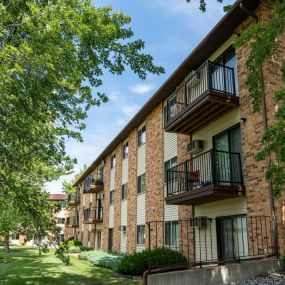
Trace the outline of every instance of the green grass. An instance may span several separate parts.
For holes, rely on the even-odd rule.
[[[39,257],[37,249],[25,247],[12,247],[11,252],[7,253],[0,251],[0,284],[15,285],[42,285],[46,284],[55,285],[71,285],[75,284],[94,285],[105,285],[109,284],[120,285],[137,285],[142,283],[124,277],[110,270],[94,266],[87,261],[79,260],[75,257],[71,257],[71,266],[64,266],[61,261],[54,256],[54,251],[52,251]],[[4,263],[2,258],[4,258]]]

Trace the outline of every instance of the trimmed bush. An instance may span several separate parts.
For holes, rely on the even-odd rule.
[[[187,259],[180,253],[176,251],[166,248],[158,248],[151,250],[144,250],[140,252],[129,255],[124,256],[121,260],[117,267],[118,271],[123,274],[128,275],[143,275],[144,272],[149,269],[149,261],[151,266],[152,267],[165,266],[170,265],[186,263]]]

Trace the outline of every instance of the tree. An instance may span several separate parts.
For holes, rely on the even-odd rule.
[[[255,112],[261,112],[261,106],[263,98],[265,97],[263,72],[262,68],[264,63],[273,57],[280,59],[280,36],[284,37],[285,25],[285,2],[277,0],[267,0],[272,8],[272,13],[271,17],[266,24],[260,23],[253,24],[235,43],[236,46],[240,46],[246,42],[251,41],[251,51],[249,57],[246,62],[246,66],[249,72],[246,83],[252,100],[253,108]],[[273,196],[276,198],[280,196],[285,182],[285,169],[284,165],[285,161],[285,88],[281,88],[271,96],[275,101],[278,109],[275,115],[275,122],[272,123],[265,132],[262,140],[263,148],[258,154],[256,158],[258,161],[263,160],[271,161],[264,178],[273,182]],[[283,57],[281,67],[281,71],[284,84],[285,84],[285,62]],[[200,0],[200,10],[206,11],[206,0]],[[224,0],[216,0],[221,3]],[[189,3],[191,0],[187,0]],[[226,7],[226,10],[230,7]]]
[[[84,121],[90,108],[108,100],[105,94],[92,92],[101,85],[104,72],[121,75],[127,66],[142,79],[145,79],[148,73],[159,74],[163,72],[163,68],[155,66],[151,56],[143,53],[144,44],[143,40],[131,40],[133,33],[129,26],[131,19],[120,12],[114,12],[111,7],[96,8],[91,0],[56,0],[52,1],[42,0],[5,0],[0,3],[0,137],[0,198],[3,203],[18,209],[20,215],[30,219],[30,225],[41,232],[48,223],[42,223],[48,212],[42,210],[47,207],[46,195],[42,190],[44,183],[56,178],[72,169],[74,160],[65,154],[65,143],[67,139],[72,138],[82,141],[80,133],[85,127]],[[1,216],[0,227],[3,226],[7,217]],[[5,206],[3,210],[10,217],[9,207]]]
[[[76,192],[76,187],[74,187],[74,183],[78,180],[85,171],[87,169],[87,165],[85,164],[79,171],[79,172],[75,174],[73,178],[69,181],[65,180],[62,187],[64,192],[68,195],[70,194],[74,196]]]

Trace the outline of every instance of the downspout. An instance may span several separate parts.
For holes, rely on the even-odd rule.
[[[244,5],[244,1],[242,0],[240,3],[240,9],[242,10],[250,16],[254,18],[257,24],[259,21],[258,16]]]
[[[273,226],[272,239],[274,242],[274,247],[276,251],[276,252],[278,256],[277,243],[277,232],[275,208],[273,196],[273,187],[272,180],[269,180],[268,183],[269,200],[270,208],[270,214],[273,222]],[[261,68],[262,83],[261,81],[263,93],[262,100],[262,105],[263,123],[264,133],[268,128],[268,123],[267,110],[265,96],[264,76],[263,72],[263,68],[261,65],[260,70]],[[256,23],[260,23],[257,15],[253,12],[247,8],[245,7],[244,2],[243,0],[240,3],[240,9],[255,19]],[[267,157],[267,170],[271,165],[271,159]]]

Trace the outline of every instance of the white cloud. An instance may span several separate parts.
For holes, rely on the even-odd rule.
[[[154,89],[154,85],[153,84],[149,84],[143,83],[142,84],[138,84],[131,86],[130,86],[129,90],[133,93],[141,94],[145,94],[153,90]]]
[[[121,109],[124,114],[129,118],[133,117],[139,109],[140,106],[137,104],[133,105],[128,105],[121,108],[123,109]]]

